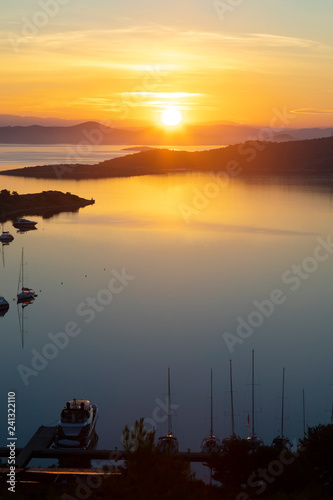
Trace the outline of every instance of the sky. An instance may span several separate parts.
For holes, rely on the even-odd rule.
[[[0,27],[1,71],[0,90],[2,98],[1,114],[99,121],[125,126],[143,123],[153,125],[161,124],[162,111],[170,107],[179,110],[185,123],[191,124],[227,122],[268,126],[278,111],[288,113],[288,127],[333,126],[333,1],[327,0],[172,0],[167,2],[123,0],[119,2],[104,0],[17,0],[2,5]]]

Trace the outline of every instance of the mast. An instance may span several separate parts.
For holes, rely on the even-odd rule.
[[[255,403],[254,396],[254,350],[252,350],[252,435],[254,435],[255,422],[254,421],[254,412],[255,414],[254,407]]]
[[[282,391],[282,406],[281,423],[281,436],[283,436],[284,424],[284,391],[285,373],[285,368],[283,368],[283,374]]]
[[[211,421],[210,432],[210,436],[213,436],[214,432],[213,434],[213,385],[212,368],[211,371]]]
[[[303,432],[305,438],[305,401],[304,388],[303,390]]]
[[[168,435],[172,435],[172,427],[171,410],[171,400],[170,381],[170,368],[168,368]]]
[[[233,394],[232,375],[232,359],[230,359],[230,390],[231,408],[232,426],[232,435],[234,435],[234,411],[233,398]]]
[[[23,273],[24,267],[24,263],[23,246],[22,249],[21,264],[20,268],[18,284],[18,294],[20,290],[20,284],[23,290],[24,284],[24,271]]]

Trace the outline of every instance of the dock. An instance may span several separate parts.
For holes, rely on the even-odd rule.
[[[37,450],[41,451],[45,451],[50,447],[54,440],[56,429],[56,427],[52,427],[40,426],[36,432],[27,444],[19,453],[16,459],[16,466],[18,469],[22,469],[26,467],[30,461],[33,455]]]
[[[56,427],[41,426],[29,441],[24,448],[16,448],[16,463],[15,465],[17,473],[25,471],[32,458],[47,459],[55,459],[59,461],[59,466],[67,470],[72,469],[80,470],[91,469],[91,461],[94,460],[116,462],[126,460],[127,454],[125,450],[110,450],[50,448],[55,439]],[[183,458],[191,462],[197,462],[206,463],[208,458],[207,454],[189,451],[187,452],[179,452],[178,456]],[[0,448],[0,458],[5,458],[9,456],[9,450],[7,446]],[[2,474],[6,469],[1,469]]]

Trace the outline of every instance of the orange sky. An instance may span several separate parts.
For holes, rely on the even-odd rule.
[[[93,10],[91,2],[74,0],[48,0],[50,10],[18,0],[14,7],[6,5],[1,25],[2,73],[0,85],[3,114],[11,114],[89,120],[107,120],[120,126],[139,121],[154,124],[159,123],[162,111],[169,105],[181,110],[185,123],[226,121],[250,124],[269,124],[277,110],[288,110],[291,127],[332,126],[333,104],[332,99],[333,79],[331,19],[333,12],[332,2],[321,0],[314,5],[310,0],[294,0],[293,7],[271,0],[245,0],[237,2],[214,0],[209,4],[201,0],[185,1],[181,6],[172,0],[166,5],[147,0],[140,4],[125,0],[119,7],[102,0],[95,0]]]

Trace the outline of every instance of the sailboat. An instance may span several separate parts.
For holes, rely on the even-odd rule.
[[[282,393],[282,402],[281,423],[281,434],[277,437],[273,439],[272,446],[273,447],[279,450],[286,450],[290,451],[292,446],[292,445],[287,437],[285,437],[283,432],[284,430],[284,395],[285,373],[285,368],[283,368],[283,372]]]
[[[37,296],[33,289],[28,288],[24,286],[24,260],[23,247],[22,249],[22,258],[20,271],[18,289],[17,299],[17,303],[21,303],[25,302],[29,303],[34,300]],[[21,292],[19,292],[20,285],[21,283]]]
[[[231,408],[232,428],[232,432],[230,436],[222,440],[222,446],[223,448],[227,448],[231,442],[240,439],[239,436],[237,436],[235,432],[234,418],[234,414],[233,393],[232,372],[232,359],[230,359],[230,400]]]
[[[213,425],[213,382],[212,369],[211,372],[211,406],[210,410],[211,414],[210,420],[211,418],[210,432],[209,437],[202,440],[201,449],[203,453],[215,453],[219,452],[220,448],[220,443],[218,439],[214,436]]]
[[[257,447],[258,447],[264,444],[262,440],[255,434],[255,404],[254,385],[255,387],[254,380],[254,350],[252,350],[252,431],[250,435],[247,439],[247,443],[248,441],[252,446]]]
[[[7,245],[8,244],[14,240],[14,237],[8,232],[10,231],[4,231],[2,227],[2,234],[0,236],[0,241],[3,245]]]
[[[158,448],[162,451],[174,452],[178,451],[179,447],[178,441],[176,437],[172,434],[172,420],[171,407],[170,374],[170,368],[168,368],[168,425],[168,432],[166,436],[159,437],[157,443]]]
[[[7,300],[2,296],[0,296],[0,317],[3,317],[7,312],[9,308],[9,304]]]

